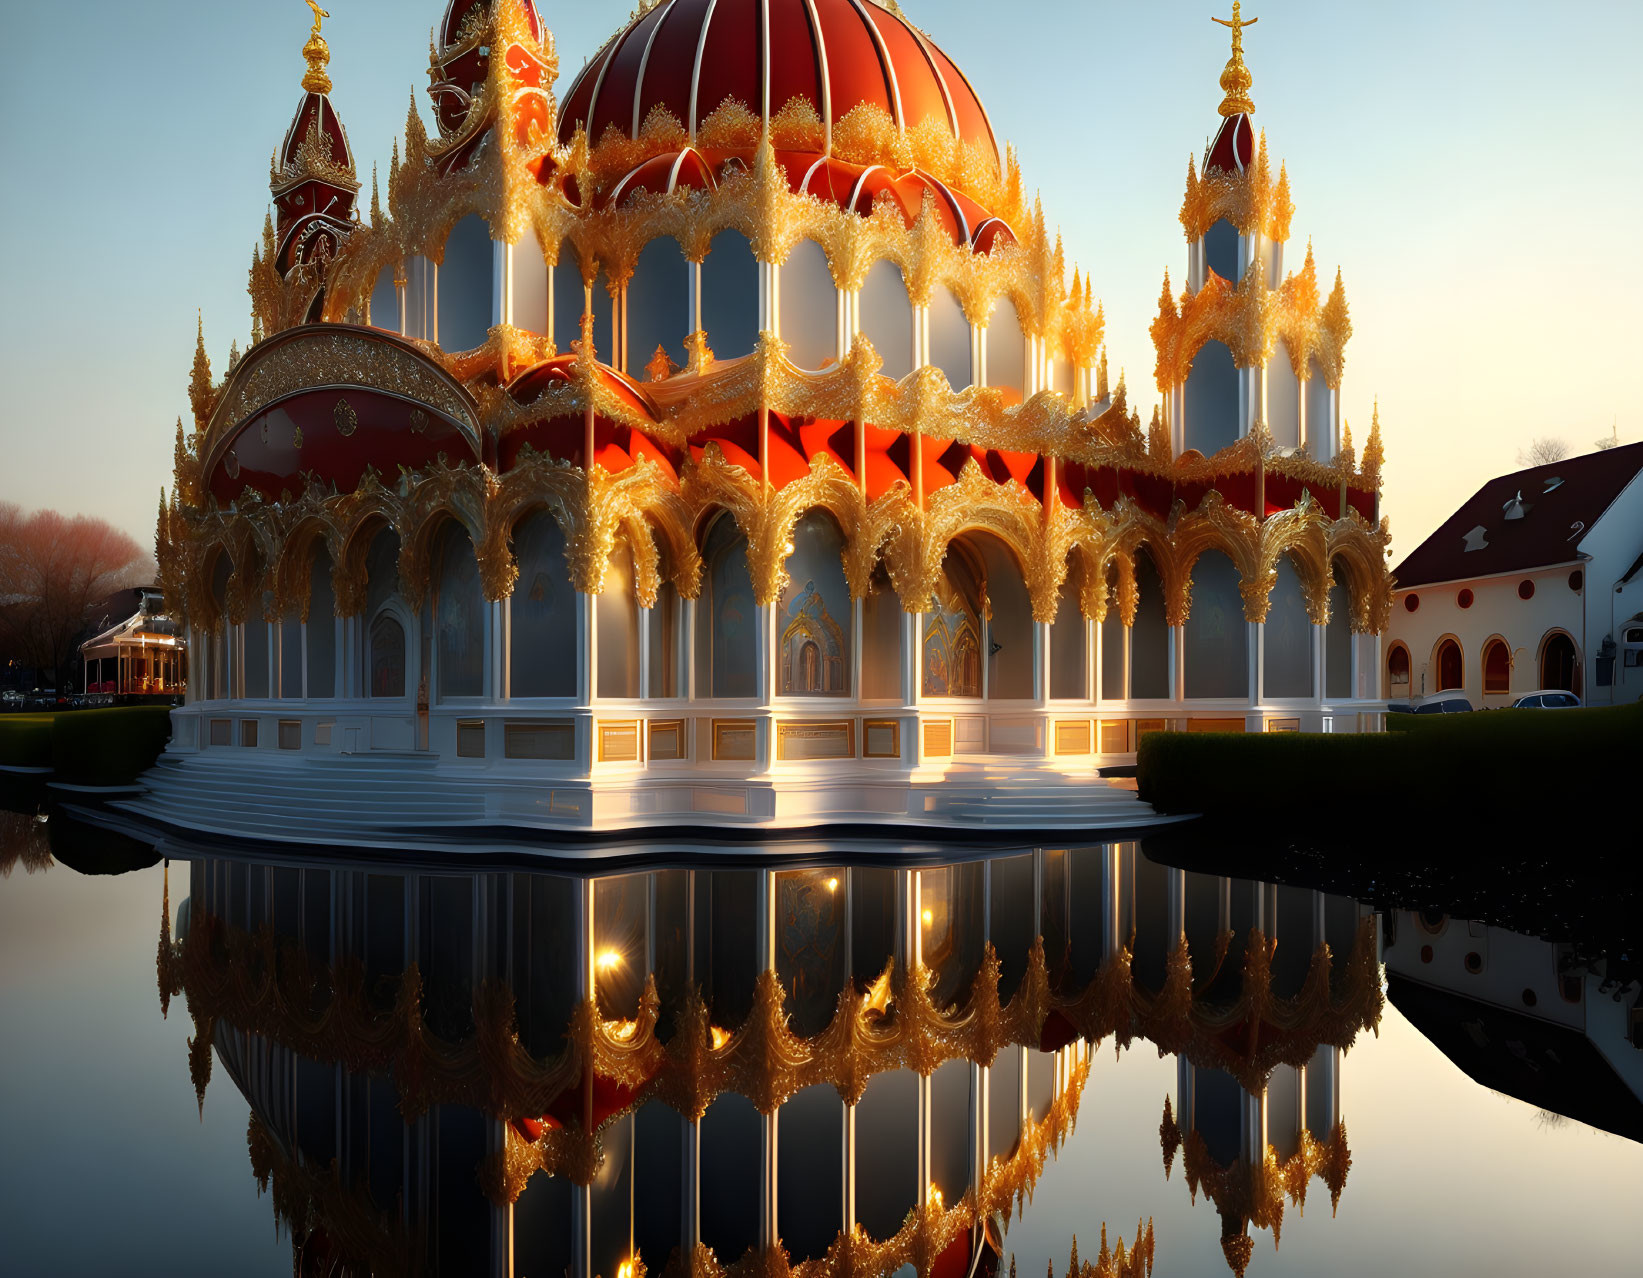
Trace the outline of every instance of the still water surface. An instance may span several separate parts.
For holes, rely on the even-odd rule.
[[[0,888],[0,1227],[6,1275],[300,1273],[661,1274],[693,1242],[704,1265],[755,1270],[779,1255],[818,1274],[1021,1272],[1099,1261],[1102,1227],[1160,1274],[1474,1273],[1636,1274],[1640,1063],[1621,1004],[1544,943],[1438,915],[1378,914],[1348,898],[1167,869],[1134,845],[938,855],[902,869],[843,851],[772,871],[700,859],[591,879],[444,864],[348,866],[221,855],[103,875],[8,855]],[[1465,1069],[1533,1098],[1530,1104],[1474,1082]]]

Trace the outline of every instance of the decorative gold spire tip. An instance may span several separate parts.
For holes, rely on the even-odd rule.
[[[1219,108],[1220,116],[1228,117],[1238,114],[1251,114],[1256,110],[1250,95],[1252,76],[1244,62],[1242,36],[1243,29],[1258,22],[1258,18],[1242,20],[1240,0],[1234,0],[1231,20],[1211,18],[1215,22],[1232,30],[1231,56],[1220,78],[1220,84],[1226,95]]]
[[[328,45],[321,34],[322,20],[331,16],[329,12],[321,8],[316,0],[304,0],[314,15],[311,33],[302,51],[307,63],[307,70],[301,82],[305,91],[324,95],[331,91],[333,84],[326,70],[330,55]]]

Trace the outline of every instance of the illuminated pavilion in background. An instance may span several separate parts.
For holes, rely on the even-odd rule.
[[[409,825],[615,829],[683,821],[772,826],[867,823],[1136,825],[1151,809],[1096,778],[1156,729],[1359,731],[1380,726],[1380,636],[1390,606],[1377,427],[1360,456],[1342,428],[1340,385],[1350,324],[1342,283],[1320,284],[1311,249],[1289,270],[1290,183],[1255,132],[1237,5],[1218,133],[1187,176],[1183,291],[1166,281],[1153,331],[1162,408],[1146,427],[1108,377],[1102,312],[997,137],[970,80],[893,5],[864,0],[671,0],[645,5],[555,98],[555,45],[530,0],[452,0],[431,41],[432,132],[413,101],[403,145],[366,210],[316,17],[297,114],[272,163],[273,209],[251,269],[255,342],[215,381],[201,342],[157,543],[167,597],[184,601],[197,675],[141,810],[177,825],[291,837]]]

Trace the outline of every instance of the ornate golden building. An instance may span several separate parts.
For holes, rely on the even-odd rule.
[[[1093,781],[1098,766],[1128,762],[1147,730],[1376,727],[1379,638],[1389,605],[1377,430],[1359,458],[1341,425],[1340,382],[1351,327],[1339,275],[1326,299],[1312,255],[1286,274],[1290,181],[1255,134],[1237,5],[1218,136],[1187,175],[1185,291],[1166,281],[1153,331],[1162,406],[1147,428],[1107,376],[1103,313],[997,136],[970,79],[893,5],[866,0],[670,0],[646,4],[556,97],[557,52],[531,0],[451,0],[431,48],[432,130],[414,101],[384,187],[373,173],[369,206],[331,91],[328,50],[316,16],[298,110],[270,173],[274,205],[251,269],[255,343],[217,380],[200,345],[157,541],[168,598],[185,600],[197,673],[149,808],[188,825],[249,829],[245,808],[209,804],[195,780],[256,767],[290,798],[321,792],[337,756],[405,761],[413,802],[404,822],[618,827],[691,818],[764,823],[959,821],[1009,777],[1026,814],[1097,827],[1145,821],[1146,807]]]

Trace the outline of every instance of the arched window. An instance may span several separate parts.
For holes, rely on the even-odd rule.
[[[466,530],[452,519],[443,526],[435,543],[434,579],[436,584],[433,600],[439,698],[477,697],[483,694],[484,652],[483,602],[475,552]]]
[[[1087,627],[1081,605],[1083,572],[1081,560],[1075,558],[1070,565],[1059,596],[1057,614],[1051,630],[1050,695],[1052,699],[1082,700],[1088,697]]]
[[[1296,376],[1287,344],[1280,338],[1267,365],[1265,413],[1266,423],[1272,435],[1275,446],[1282,448],[1298,447],[1300,443],[1299,417],[1300,413],[1300,383]]]
[[[1440,643],[1434,660],[1437,682],[1434,692],[1464,689],[1464,667],[1462,651],[1458,642],[1451,638],[1446,638]]]
[[[568,240],[561,243],[558,261],[553,272],[553,337],[557,353],[568,354],[573,350],[572,344],[580,338],[582,315],[590,302],[585,291],[578,250]],[[591,300],[594,342],[598,358],[610,359],[612,351],[612,304],[606,274],[601,266],[593,282]]]
[[[400,333],[401,321],[398,291],[395,281],[395,266],[384,266],[377,276],[369,301],[370,323],[375,327],[396,333]]]
[[[1490,640],[1484,649],[1483,660],[1483,691],[1485,695],[1508,694],[1511,690],[1511,655],[1509,646],[1499,637]]]
[[[631,554],[625,544],[618,544],[609,557],[602,592],[596,596],[598,647],[597,679],[598,697],[613,699],[636,698],[639,694],[640,681],[639,658],[639,612],[634,590]]]
[[[1410,696],[1411,662],[1408,649],[1400,643],[1392,645],[1387,658],[1387,692],[1388,700],[1405,700]]]
[[[1580,670],[1578,656],[1572,639],[1561,630],[1549,634],[1543,642],[1540,660],[1540,687],[1580,693]]]
[[[837,361],[838,295],[825,252],[815,240],[805,239],[799,241],[781,268],[780,285],[780,311],[781,335],[788,348],[788,357],[798,368],[820,370]]]
[[[788,582],[779,599],[777,619],[777,688],[782,695],[841,696],[849,695],[854,646],[853,608],[843,566],[844,536],[833,516],[822,510],[811,510],[799,519],[792,534],[793,552],[787,562]]]
[[[885,567],[881,562],[875,569],[863,602],[863,642],[861,692],[862,698],[902,701],[903,641],[902,604]]]
[[[980,615],[982,584],[978,566],[956,545],[949,545],[928,613],[923,614],[922,639],[922,696],[978,698],[982,695],[981,658],[982,633]]]
[[[458,221],[448,238],[438,280],[438,335],[441,348],[448,351],[470,350],[485,344],[493,318],[493,279],[495,272],[495,251],[487,223],[478,214],[471,214]]]
[[[1226,555],[1218,551],[1206,551],[1194,565],[1190,612],[1185,627],[1184,659],[1185,695],[1193,699],[1230,698],[1247,700],[1249,693],[1248,627],[1244,616],[1237,569]]]
[[[1026,363],[1025,340],[1017,307],[1010,297],[1000,297],[995,303],[987,325],[986,352],[987,385],[1005,390],[1008,402],[1017,402],[1024,397],[1026,382]]]
[[[369,695],[375,698],[398,698],[406,696],[406,636],[402,623],[392,612],[383,610],[372,620],[368,638],[368,653]]]
[[[736,230],[725,230],[715,236],[701,267],[701,317],[709,346],[719,360],[746,356],[753,351],[759,335],[759,265],[748,239]]]
[[[1264,626],[1264,695],[1268,698],[1307,698],[1313,696],[1314,670],[1313,627],[1309,616],[1299,575],[1290,556],[1282,555],[1278,561],[1275,584],[1269,599],[1269,610]]]
[[[636,379],[645,380],[658,349],[662,350],[675,368],[683,368],[689,358],[683,341],[694,328],[689,287],[690,266],[677,240],[665,236],[650,241],[640,253],[626,291],[627,372]]]
[[[1350,598],[1339,563],[1331,564],[1332,576],[1329,594],[1330,615],[1325,634],[1325,651],[1326,697],[1331,701],[1349,699],[1355,694],[1352,684],[1352,643]]]
[[[1220,341],[1210,340],[1203,345],[1194,357],[1185,385],[1184,408],[1185,447],[1197,451],[1207,457],[1236,442],[1240,432],[1240,407],[1239,374],[1230,349]]]
[[[911,373],[913,365],[913,328],[911,304],[900,268],[893,260],[881,259],[872,265],[863,283],[859,297],[859,330],[872,343],[882,362],[881,373],[898,380]]]
[[[748,564],[746,538],[729,514],[716,518],[703,545],[704,581],[702,596],[697,605],[696,644],[696,684],[698,693],[715,699],[757,696],[756,663],[758,618]]]
[[[1223,218],[1212,225],[1204,236],[1205,267],[1231,284],[1238,285],[1241,277],[1241,252],[1240,237],[1236,227],[1229,221]]]
[[[336,621],[332,577],[332,561],[324,545],[316,547],[311,567],[308,619],[305,629],[306,657],[306,695],[310,698],[329,698],[336,695]]]
[[[1150,554],[1143,549],[1135,555],[1135,572],[1138,601],[1130,637],[1130,697],[1136,699],[1163,699],[1171,697],[1168,628],[1162,582]]]
[[[563,534],[557,521],[545,511],[535,510],[521,519],[514,528],[512,542],[519,574],[509,606],[510,626],[510,697],[575,697],[578,678],[577,607],[575,592],[569,579]]]
[[[929,364],[940,369],[954,390],[962,390],[972,383],[972,330],[960,303],[950,290],[944,287],[936,287],[928,309]]]

